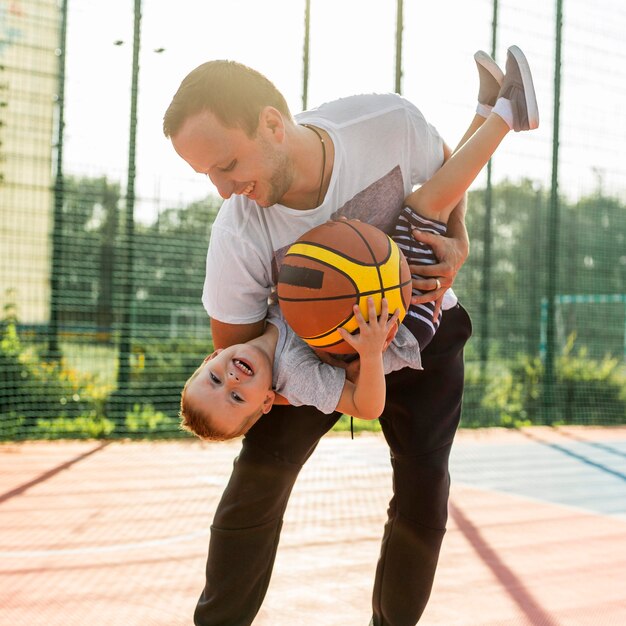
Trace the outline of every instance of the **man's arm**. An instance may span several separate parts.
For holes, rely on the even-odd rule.
[[[263,333],[265,326],[265,320],[261,320],[257,322],[249,324],[232,324],[221,322],[213,318],[211,320],[211,327],[214,349],[225,348],[235,344],[244,343],[259,336]]]
[[[424,265],[419,267],[419,274],[427,278],[421,279],[414,279],[413,284],[416,289],[424,291],[423,295],[412,298],[412,304],[437,300],[434,315],[436,319],[439,312],[445,291],[452,286],[458,272],[469,255],[469,238],[465,224],[465,217],[467,202],[466,194],[449,215],[446,237],[422,231],[413,231],[414,238],[423,243],[432,247],[439,263],[432,265]],[[444,142],[444,162],[449,159],[452,153],[449,147]]]

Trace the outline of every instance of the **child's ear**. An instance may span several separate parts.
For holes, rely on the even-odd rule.
[[[214,358],[224,349],[222,349],[221,348],[214,351],[214,352],[209,355],[204,359],[204,363],[205,363]]]
[[[269,390],[266,397],[263,402],[262,406],[262,410],[263,414],[268,413],[272,408],[275,397],[275,393],[273,390]]]

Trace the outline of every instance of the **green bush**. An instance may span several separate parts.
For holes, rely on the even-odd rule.
[[[180,394],[187,379],[197,368],[205,357],[213,349],[210,340],[174,340],[163,342],[145,342],[135,345],[130,385],[126,396],[141,404],[150,405],[158,412],[165,413],[168,417],[177,419],[180,406]]]
[[[600,360],[590,359],[584,346],[574,353],[575,336],[571,335],[563,353],[555,361],[555,379],[552,390],[554,400],[548,414],[545,409],[544,365],[538,357],[521,356],[510,367],[490,376],[485,384],[476,374],[470,374],[466,379],[463,425],[471,427],[492,425],[515,427],[532,424],[570,424],[593,425],[622,424],[626,422],[626,375],[618,359],[607,356]]]
[[[131,411],[127,412],[125,422],[127,434],[152,438],[159,438],[184,437],[188,434],[181,430],[179,426],[179,420],[168,416],[162,412],[156,411],[152,405],[143,405],[136,403]]]
[[[492,426],[512,427],[517,425],[521,410],[521,383],[514,382],[513,374],[503,365],[491,367],[487,376],[483,376],[476,368],[468,368],[466,372],[463,400],[463,408],[461,426],[469,428],[476,428]]]
[[[111,421],[100,416],[91,415],[89,416],[80,416],[73,418],[69,418],[61,417],[53,419],[37,419],[37,437],[44,439],[60,439],[64,438],[81,439],[94,439],[105,438],[112,434],[115,428],[115,424]]]
[[[354,433],[365,432],[381,432],[381,426],[379,420],[364,420],[355,418],[353,421],[353,429]],[[343,414],[333,427],[331,431],[338,432],[350,432],[350,416]]]
[[[46,362],[34,348],[23,345],[18,334],[16,320],[10,308],[0,324],[0,369],[3,373],[3,380],[0,389],[0,439],[13,439],[47,437],[53,432],[62,431],[73,436],[84,428],[100,437],[108,428],[103,421],[103,409],[110,387],[99,384],[94,375],[81,373],[67,366],[65,360]],[[79,422],[74,425],[69,424],[79,418]]]

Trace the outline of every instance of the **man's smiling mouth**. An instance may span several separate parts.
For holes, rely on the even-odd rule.
[[[255,188],[255,183],[251,182],[242,190],[241,195],[249,196]]]

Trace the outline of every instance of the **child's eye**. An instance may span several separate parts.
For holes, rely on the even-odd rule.
[[[240,403],[244,402],[244,400],[238,393],[234,392],[232,392],[231,396],[236,402]]]
[[[211,381],[217,384],[221,383],[220,382],[219,378],[212,372],[210,372],[210,377]]]
[[[237,163],[237,160],[235,159],[224,168],[222,168],[222,172],[229,172],[233,170]]]

